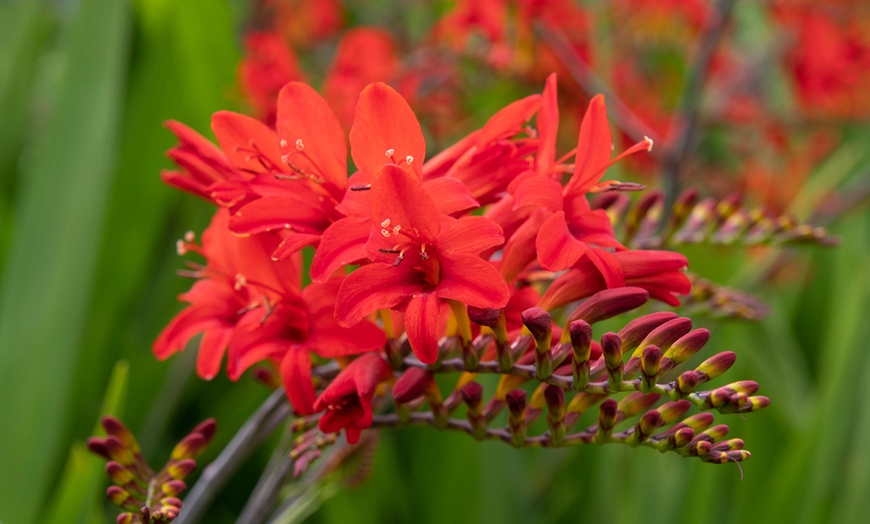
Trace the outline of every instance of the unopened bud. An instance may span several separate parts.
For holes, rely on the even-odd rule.
[[[105,439],[100,437],[91,437],[87,439],[87,446],[89,450],[93,453],[98,455],[108,460],[112,459],[109,454],[105,443]]]
[[[124,445],[135,453],[139,453],[140,449],[137,441],[131,431],[118,419],[112,416],[108,415],[101,418],[101,423],[107,434],[117,437]]]
[[[186,477],[196,469],[196,462],[191,459],[185,459],[180,461],[179,461],[172,464],[168,467],[167,472],[171,478],[179,480]]]
[[[546,311],[537,307],[533,307],[522,312],[522,322],[532,335],[535,341],[538,352],[545,352],[549,351],[552,335],[552,322],[550,314]]]
[[[136,458],[132,451],[122,443],[123,442],[113,435],[109,435],[104,441],[105,448],[110,458],[124,466],[130,466],[136,462]]]
[[[570,314],[567,320],[569,323],[579,319],[585,320],[588,324],[593,324],[639,307],[648,301],[650,295],[646,290],[636,287],[620,287],[597,292],[582,303]]]
[[[668,424],[680,419],[690,408],[691,404],[688,400],[680,399],[680,400],[668,402],[658,408],[664,422]]]
[[[592,334],[592,327],[584,320],[580,319],[569,323],[568,328],[571,343],[573,351],[573,388],[578,392],[587,386],[589,378]]]
[[[606,367],[608,372],[608,389],[611,391],[619,391],[623,378],[623,358],[621,350],[622,342],[616,333],[606,333],[601,339],[601,345]]]
[[[647,394],[640,392],[633,392],[626,396],[618,402],[618,410],[623,416],[623,418],[628,418],[647,410],[653,406],[660,398],[661,394]]]
[[[183,481],[179,480],[172,480],[165,483],[160,486],[162,493],[166,496],[174,497],[186,490],[186,485]]]
[[[599,406],[598,423],[598,431],[595,439],[600,443],[604,443],[609,436],[617,422],[617,403],[613,398],[608,398]]]
[[[470,321],[489,328],[493,328],[504,322],[504,309],[480,308],[468,306],[467,310]]]
[[[743,449],[745,444],[743,440],[739,438],[734,438],[728,440],[722,441],[715,444],[712,449],[714,451],[720,451],[739,450]]]
[[[691,427],[683,427],[676,431],[669,440],[669,448],[674,449],[681,448],[686,446],[694,439],[695,433]]]
[[[565,435],[565,391],[560,387],[552,385],[548,385],[544,392],[544,394],[548,409],[547,422],[550,429],[551,443],[558,446],[564,439]]]
[[[714,414],[707,412],[703,412],[691,416],[683,420],[682,423],[691,428],[697,433],[703,431],[712,425],[715,420]]]
[[[618,334],[623,342],[623,351],[624,353],[637,347],[654,329],[668,321],[678,317],[674,312],[658,312],[645,315],[637,318],[629,322]]]
[[[519,389],[514,389],[506,394],[505,399],[510,412],[509,419],[509,427],[511,434],[511,443],[515,446],[523,446],[526,436],[526,420],[527,394],[525,390]]]
[[[410,367],[397,379],[392,388],[392,394],[396,402],[403,403],[411,402],[421,397],[429,391],[434,383],[434,379],[429,372],[421,368],[414,367]]]
[[[706,329],[702,328],[691,331],[677,339],[665,353],[664,357],[670,360],[664,371],[667,371],[680,364],[688,360],[702,348],[708,341],[710,337],[710,332]]]
[[[635,428],[634,437],[637,442],[642,442],[648,439],[655,431],[659,427],[664,424],[660,413],[656,410],[650,410],[643,414],[638,421]]]
[[[706,380],[711,380],[726,372],[733,365],[736,360],[736,354],[733,352],[722,352],[702,362],[696,369],[696,371],[702,373],[706,376]]]
[[[171,458],[174,460],[180,460],[193,457],[197,455],[199,450],[205,446],[206,442],[204,437],[198,433],[194,433],[186,436],[176,445],[171,454]]]
[[[211,442],[213,437],[216,432],[217,426],[216,420],[212,418],[209,418],[197,425],[190,433],[198,433],[204,438],[203,446],[200,451]]]
[[[660,349],[654,345],[650,345],[644,348],[641,358],[642,388],[644,392],[650,391],[657,381],[661,371],[662,353]]]
[[[704,381],[704,374],[694,370],[690,370],[681,374],[676,381],[678,393],[685,396],[692,393],[697,386]]]
[[[115,461],[109,461],[105,468],[106,472],[114,484],[120,486],[124,486],[133,481],[135,476],[131,471]]]
[[[482,416],[483,387],[477,382],[472,381],[465,384],[460,390],[460,394],[467,407],[467,417],[472,428],[472,435],[479,440],[485,438],[487,430],[486,418]]]

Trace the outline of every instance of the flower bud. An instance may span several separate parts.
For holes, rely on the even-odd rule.
[[[623,353],[635,348],[645,339],[650,332],[659,326],[677,317],[675,313],[667,311],[648,314],[637,318],[631,321],[622,328],[618,334],[623,342]]]
[[[661,394],[647,394],[640,392],[633,392],[626,396],[618,402],[618,411],[622,414],[622,418],[628,418],[638,414],[652,407],[660,398]]]
[[[622,342],[616,333],[606,333],[601,339],[601,345],[606,367],[608,372],[608,389],[611,391],[619,391],[623,378],[623,359],[621,350]]]
[[[568,317],[567,323],[580,319],[585,320],[588,324],[593,324],[639,307],[648,301],[650,295],[646,290],[636,287],[622,287],[599,291],[580,304]]]
[[[642,391],[649,392],[655,385],[661,371],[662,357],[662,352],[656,345],[650,345],[644,348],[641,358]]]
[[[694,439],[695,431],[690,427],[683,427],[676,431],[669,440],[669,448],[674,449],[681,448],[686,446]]]
[[[187,486],[183,481],[179,480],[172,480],[165,483],[160,486],[162,493],[166,496],[172,497],[176,496],[186,490]]]
[[[206,443],[205,439],[200,433],[192,433],[183,438],[174,448],[171,454],[171,460],[180,460],[193,457],[197,455],[200,449],[204,447]]]
[[[643,414],[637,422],[633,436],[636,442],[642,442],[648,439],[655,431],[659,427],[664,424],[660,413],[656,410],[651,410]]]
[[[465,384],[460,390],[460,394],[467,407],[467,417],[472,428],[472,435],[479,440],[485,438],[487,427],[486,419],[482,415],[482,410],[483,388],[479,383],[472,381]]]
[[[117,437],[122,443],[134,453],[139,453],[140,451],[139,444],[130,430],[119,420],[112,416],[108,415],[101,418],[101,423],[107,434]]]
[[[196,462],[191,459],[185,459],[180,461],[179,461],[172,464],[168,467],[167,472],[172,479],[180,480],[186,477],[196,469]]]
[[[548,385],[544,392],[544,394],[548,409],[547,422],[551,432],[551,444],[558,445],[564,440],[565,432],[565,391],[560,387],[552,385]]]
[[[683,420],[682,424],[692,428],[696,433],[704,430],[711,426],[715,419],[714,414],[707,412],[702,412],[689,417]]]
[[[511,434],[511,443],[515,446],[521,446],[525,442],[526,434],[526,419],[527,397],[527,391],[520,389],[514,389],[506,394],[505,399],[510,412],[509,419],[509,426]]]
[[[544,352],[548,351],[551,343],[552,333],[552,322],[550,314],[546,311],[537,307],[533,307],[522,311],[522,322],[532,335],[535,341],[538,352]]]
[[[696,369],[696,371],[704,374],[707,379],[703,381],[711,380],[726,372],[732,366],[736,360],[736,354],[733,352],[722,352],[702,362]]]
[[[692,393],[697,386],[704,381],[705,376],[701,373],[695,370],[691,370],[683,373],[679,376],[676,382],[678,392],[684,396]]]
[[[119,486],[124,486],[133,481],[136,477],[131,471],[115,461],[109,461],[106,465],[105,470],[113,483]]]
[[[710,337],[710,333],[708,329],[700,328],[689,332],[675,341],[663,356],[670,361],[664,365],[664,371],[667,371],[680,364],[688,360],[702,348],[708,341]]]
[[[592,328],[587,322],[581,319],[568,323],[568,329],[573,352],[573,361],[572,365],[573,381],[573,388],[578,392],[587,386],[589,378],[592,335]]]
[[[392,394],[396,402],[403,403],[408,403],[413,401],[430,392],[434,383],[434,379],[430,373],[422,368],[410,367],[397,379],[392,388]]]
[[[130,449],[123,444],[123,442],[113,435],[109,435],[103,442],[106,450],[110,458],[115,461],[124,466],[132,466],[136,461],[136,457]]]
[[[692,403],[684,399],[680,399],[680,400],[668,402],[657,408],[662,416],[664,423],[668,424],[680,419],[689,409]]]
[[[598,430],[595,438],[598,443],[605,443],[617,422],[617,403],[613,398],[608,398],[599,406],[598,423]]]

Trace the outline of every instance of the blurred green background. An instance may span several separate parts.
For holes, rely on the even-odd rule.
[[[150,353],[151,341],[179,308],[175,296],[190,284],[174,274],[181,265],[174,244],[187,230],[201,231],[212,212],[209,205],[162,185],[158,172],[171,166],[163,154],[175,141],[161,123],[171,117],[206,133],[212,111],[239,108],[236,71],[245,16],[245,3],[216,0],[149,0],[13,1],[0,2],[0,433],[0,521],[6,524],[38,522],[111,522],[116,514],[105,504],[103,464],[83,446],[102,413],[117,413],[139,437],[146,456],[159,463],[177,440],[202,419],[213,415],[219,422],[218,436],[200,463],[209,462],[269,392],[254,380],[202,382],[193,375],[193,351],[158,363]],[[862,379],[870,375],[870,321],[870,214],[864,208],[840,216],[830,228],[843,239],[839,248],[796,248],[761,254],[738,248],[694,248],[687,250],[694,272],[738,287],[747,286],[773,308],[770,317],[756,323],[699,318],[696,324],[714,331],[706,353],[733,349],[740,357],[729,379],[755,378],[772,401],[771,408],[748,417],[722,417],[754,454],[741,473],[735,465],[716,466],[642,449],[611,447],[552,450],[514,450],[498,442],[477,443],[465,435],[440,433],[426,427],[382,434],[370,480],[359,487],[318,487],[311,491],[310,522],[580,522],[858,522],[870,512],[870,453],[863,443],[870,433],[870,407]],[[857,125],[799,192],[797,214],[807,219],[821,193],[868,178],[870,136]],[[207,522],[233,522],[270,454],[268,442],[239,472],[214,505]],[[782,252],[792,259],[787,276],[774,283],[762,282],[765,264]]]

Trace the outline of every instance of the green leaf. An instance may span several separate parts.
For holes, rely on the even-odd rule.
[[[113,169],[127,42],[127,3],[114,0],[83,0],[58,51],[63,65],[51,112],[21,167],[19,205],[15,215],[15,229],[0,288],[0,398],[6,399],[0,405],[0,469],[8,480],[0,490],[0,514],[6,524],[33,523],[53,479],[67,420],[66,403],[92,285],[95,280],[95,254],[102,220],[107,186]]]

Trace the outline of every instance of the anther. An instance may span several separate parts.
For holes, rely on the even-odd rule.
[[[654,143],[654,141],[650,138],[648,136],[644,136],[643,138],[647,143],[647,150],[650,151],[652,150]]]
[[[394,235],[398,235],[401,229],[401,225],[397,224],[393,229],[392,231]]]
[[[382,221],[380,225],[384,228],[388,228],[390,226],[391,220],[388,218],[386,218],[386,219]]]
[[[390,249],[386,248],[379,248],[379,252],[386,254],[396,254],[400,253],[400,250],[394,248]]]
[[[405,160],[408,165],[412,164],[414,160],[414,157],[410,155],[407,155]]]
[[[187,242],[193,242],[195,238],[195,233],[192,231],[187,231],[184,236],[184,240]]]
[[[387,150],[386,149],[385,155],[389,158],[390,158],[394,155],[395,151],[395,150],[391,148]]]
[[[247,285],[247,281],[245,277],[240,273],[236,274],[235,278],[234,289],[237,291],[241,290],[243,287]]]
[[[286,148],[288,145],[288,143],[286,139],[281,139],[279,143],[280,147],[282,148]]]
[[[289,162],[289,154],[285,154],[281,156],[281,161],[286,164],[287,163]]]
[[[400,252],[395,261],[394,262],[394,267],[397,267],[404,259],[404,252]]]
[[[297,139],[295,143],[295,146],[298,151],[302,151],[304,149],[304,145],[302,139],[300,138],[301,139]]]
[[[389,238],[391,235],[390,231],[386,229],[382,229],[381,232],[381,233],[385,238]]]
[[[185,242],[182,240],[178,240],[176,244],[176,246],[177,254],[181,256],[185,255],[188,251]]]
[[[369,185],[351,186],[349,189],[352,191],[367,191],[371,189],[371,184],[367,184]]]

